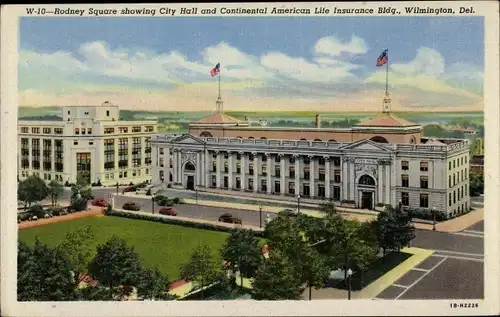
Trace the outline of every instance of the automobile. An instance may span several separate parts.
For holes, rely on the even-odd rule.
[[[281,210],[278,214],[278,215],[282,215],[288,217],[296,217],[298,215],[298,211],[294,209],[288,208]]]
[[[109,204],[108,203],[105,199],[99,198],[101,199],[94,199],[91,203],[92,206],[103,207],[108,207]]]
[[[122,209],[126,210],[135,211],[139,211],[141,208],[142,207],[138,204],[134,202],[126,202],[122,207]]]
[[[220,222],[236,224],[242,224],[242,220],[240,218],[236,217],[229,213],[226,213],[222,215],[218,218],[219,223]]]
[[[163,207],[159,209],[159,214],[171,216],[177,216],[177,211],[170,207]]]

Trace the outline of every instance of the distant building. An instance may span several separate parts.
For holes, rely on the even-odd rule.
[[[483,174],[484,174],[484,155],[472,155],[471,157],[470,168],[472,173]]]
[[[122,184],[151,180],[151,138],[157,131],[157,121],[119,121],[120,114],[118,106],[106,102],[99,106],[67,106],[62,108],[62,121],[33,121],[19,120],[18,141],[20,145],[20,152],[18,156],[18,173],[20,180],[35,174],[47,181],[54,180],[75,183],[78,175],[83,175],[91,184],[100,180],[103,185],[113,185],[118,182]]]
[[[462,133],[467,136],[472,136],[477,134],[477,131],[475,129],[469,128],[455,127],[453,127],[449,130],[453,132],[458,132]]]
[[[262,127],[251,126],[246,122],[233,118],[220,111],[189,125],[189,133],[181,136],[157,135],[152,139],[153,157],[152,183],[167,183],[175,187],[191,189],[200,188],[215,191],[223,190],[251,192],[255,195],[279,195],[319,201],[330,200],[339,204],[347,203],[363,209],[373,209],[378,205],[388,204],[395,206],[400,203],[404,206],[415,209],[442,211],[451,217],[463,213],[470,208],[469,187],[469,141],[458,139],[431,139],[422,137],[422,126],[398,117],[390,112],[390,99],[386,95],[383,114],[349,128],[321,128],[319,114],[316,118],[316,128]]]
[[[484,154],[484,139],[482,138],[478,138],[474,141],[473,152],[472,154],[475,155],[483,156]]]

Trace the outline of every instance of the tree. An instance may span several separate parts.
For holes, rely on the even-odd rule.
[[[38,202],[44,199],[48,196],[48,188],[44,180],[39,177],[35,175],[32,175],[22,181],[18,183],[18,199],[24,203],[25,209],[35,202]]]
[[[93,278],[98,280],[103,286],[107,287],[109,292],[113,297],[120,294],[119,286],[125,286],[136,285],[138,281],[138,276],[141,271],[141,266],[138,254],[134,251],[133,247],[128,247],[123,239],[113,236],[105,244],[96,246],[97,251],[95,256],[89,264],[89,272]]]
[[[329,213],[337,213],[335,205],[331,202],[329,202],[327,203],[321,204],[319,209],[320,211],[328,214]]]
[[[91,227],[89,226],[83,229],[79,229],[73,232],[68,233],[64,239],[60,244],[58,248],[68,259],[75,275],[75,283],[77,287],[81,283],[88,271],[88,267],[94,253],[91,247],[91,243],[95,237]]]
[[[252,284],[253,292],[253,298],[257,300],[299,300],[304,289],[301,278],[296,269],[293,262],[288,259],[285,254],[278,250],[273,250],[269,255],[269,257],[259,268]]]
[[[241,281],[241,287],[243,287],[243,277],[250,278],[254,277],[263,257],[259,241],[251,231],[239,229],[232,230],[221,251],[222,258],[229,263],[229,267],[235,272],[239,269]]]
[[[87,187],[91,184],[90,183],[88,179],[88,172],[82,172],[82,171],[77,174],[76,184],[82,188]]]
[[[51,204],[53,208],[63,193],[63,187],[58,181],[54,180],[52,180],[48,185],[48,195],[51,199]]]
[[[214,282],[219,273],[220,269],[220,265],[215,260],[211,250],[208,245],[199,245],[192,254],[188,263],[181,267],[181,276],[182,278],[190,281],[194,281],[198,283],[201,289],[201,297],[203,300],[203,291],[205,286],[209,285]]]
[[[153,300],[157,299],[168,300],[175,298],[168,293],[169,289],[168,286],[169,282],[167,277],[163,275],[157,268],[153,269],[146,269],[142,271],[139,275],[139,279],[137,285],[137,294],[139,298]]]
[[[484,177],[482,174],[474,173],[470,173],[469,180],[469,192],[471,196],[478,196],[482,194],[484,194]]]
[[[407,212],[398,207],[399,208],[394,208],[388,205],[384,211],[380,212],[375,223],[376,235],[379,245],[383,250],[384,256],[387,250],[394,250],[399,252],[403,247],[408,246],[415,237],[414,231],[415,229]]]
[[[326,261],[319,253],[316,249],[308,245],[303,247],[303,252],[301,252],[301,262],[303,263],[300,273],[302,278],[301,279],[307,286],[309,290],[309,300],[311,300],[312,294],[312,287],[319,288],[324,286],[325,282],[329,275],[330,271]]]
[[[17,296],[19,301],[65,301],[74,299],[74,277],[68,260],[60,251],[43,244],[36,238],[33,249],[21,241],[18,244],[18,267]]]

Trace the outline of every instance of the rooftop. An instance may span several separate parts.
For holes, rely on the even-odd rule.
[[[372,127],[403,127],[418,126],[418,124],[409,121],[405,119],[399,117],[391,113],[385,113],[374,118],[369,119],[358,124],[357,126]]]
[[[220,113],[215,113],[206,117],[203,118],[198,121],[194,122],[194,124],[235,124],[246,123],[246,122],[227,115],[223,113],[219,112]]]

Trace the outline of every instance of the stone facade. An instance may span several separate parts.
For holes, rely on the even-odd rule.
[[[451,214],[468,209],[470,203],[467,190],[459,192],[459,188],[468,187],[467,163],[462,163],[460,171],[450,171],[466,177],[455,179],[455,183],[448,183],[448,163],[462,161],[469,153],[468,140],[448,140],[437,145],[377,143],[369,140],[345,143],[318,141],[292,140],[251,139],[224,137],[199,137],[186,134],[181,135],[158,135],[152,138],[152,182],[156,184],[165,183],[188,189],[203,188],[212,188],[252,192],[259,194],[300,196],[306,198],[347,203],[360,208],[373,209],[378,205],[390,204],[394,206],[400,203],[413,209],[433,209]]]

